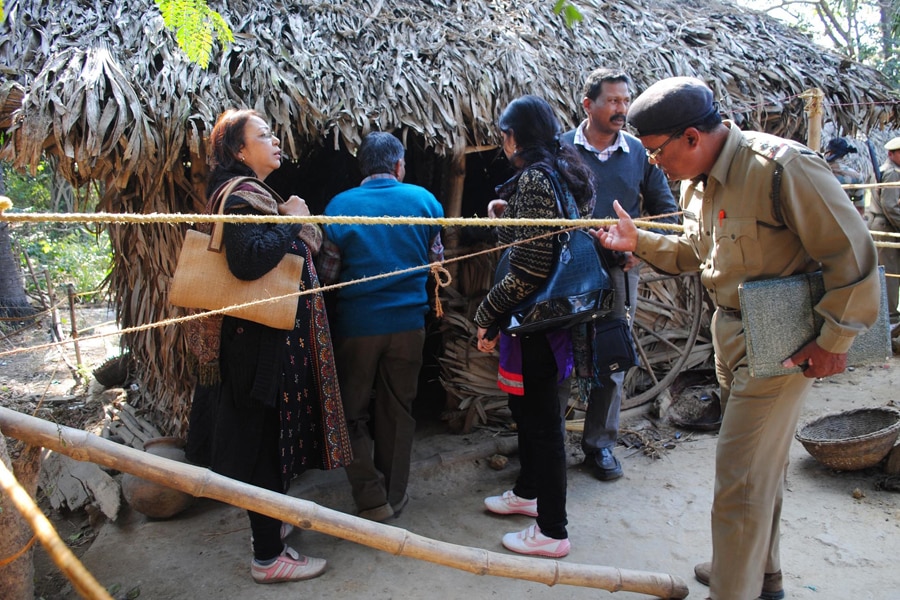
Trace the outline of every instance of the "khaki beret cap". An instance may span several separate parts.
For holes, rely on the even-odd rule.
[[[671,77],[654,83],[635,99],[627,114],[627,121],[634,129],[638,137],[679,131],[696,124],[719,111],[718,103],[714,101],[712,91],[702,80],[692,77]]]
[[[900,150],[900,136],[893,138],[887,142],[884,146],[886,150],[891,151]]]

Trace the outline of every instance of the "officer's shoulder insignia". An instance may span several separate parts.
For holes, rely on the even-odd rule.
[[[780,138],[766,134],[759,133],[751,137],[750,142],[751,149],[756,153],[772,161],[780,162],[795,153],[806,154],[812,154],[813,152],[803,145],[793,141]]]

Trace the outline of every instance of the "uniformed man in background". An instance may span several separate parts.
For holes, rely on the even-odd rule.
[[[876,190],[869,205],[867,217],[869,229],[877,232],[900,233],[900,187],[886,187]],[[885,162],[880,166],[882,183],[900,183],[900,136],[889,140],[884,146],[888,153]],[[889,316],[892,327],[900,324],[900,312],[897,307],[900,300],[900,277],[886,277]],[[879,263],[885,267],[885,273],[889,275],[900,275],[900,248],[879,247],[878,252]],[[884,241],[897,241],[887,237]]]

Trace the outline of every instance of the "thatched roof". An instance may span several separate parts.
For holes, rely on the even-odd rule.
[[[585,73],[599,64],[623,64],[633,76],[638,90],[668,75],[697,75],[712,84],[725,110],[749,125],[793,137],[804,133],[800,93],[815,86],[824,89],[827,114],[847,131],[866,130],[898,116],[879,73],[820,49],[807,38],[764,15],[719,2],[630,0],[615,2],[578,0],[585,21],[569,30],[552,10],[552,0],[392,0],[288,1],[280,3],[210,2],[232,26],[237,38],[227,49],[218,49],[207,71],[183,59],[152,0],[77,1],[61,3],[21,0],[7,3],[9,16],[0,29],[0,73],[24,86],[27,92],[16,133],[1,155],[21,166],[34,165],[46,148],[64,155],[59,167],[74,181],[115,176],[121,185],[132,172],[148,182],[169,169],[182,144],[197,144],[223,108],[235,105],[254,106],[272,119],[288,153],[296,157],[304,143],[343,140],[352,148],[367,130],[404,128],[421,136],[441,154],[496,141],[492,124],[502,106],[518,95],[530,92],[547,98],[570,123],[580,117],[576,92]]]
[[[130,212],[188,211],[203,189],[204,136],[223,109],[243,105],[259,109],[271,122],[288,155],[298,157],[317,145],[354,148],[368,130],[398,130],[438,156],[460,156],[467,147],[496,144],[495,118],[510,100],[528,92],[548,99],[568,126],[581,118],[579,86],[587,72],[600,65],[623,65],[635,79],[635,92],[669,75],[697,75],[711,84],[725,111],[743,125],[802,139],[805,133],[802,92],[815,86],[824,90],[826,115],[846,135],[900,120],[886,83],[876,71],[827,52],[770,17],[712,0],[576,0],[585,20],[570,30],[552,10],[553,0],[286,0],[276,3],[210,0],[236,33],[233,45],[217,48],[207,71],[185,60],[152,0],[73,0],[65,2],[7,0],[7,20],[0,25],[0,128],[10,134],[2,137],[0,157],[21,168],[34,168],[47,152],[61,173],[76,186],[92,179],[104,183],[103,210]],[[182,230],[164,225],[136,227],[110,226],[115,263],[111,280],[122,326],[150,323],[182,313],[165,303],[167,278],[174,270]],[[190,395],[183,333],[170,327],[129,335],[125,341],[135,358],[144,396],[162,416],[166,433],[184,432]]]

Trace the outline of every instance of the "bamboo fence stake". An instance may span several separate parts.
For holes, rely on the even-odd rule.
[[[162,458],[108,441],[84,431],[62,426],[0,407],[0,426],[6,435],[65,454],[77,460],[88,461],[171,487],[198,497],[210,498],[288,522],[303,528],[313,530],[380,550],[478,574],[514,578],[554,585],[563,584],[617,591],[631,591],[660,598],[681,599],[688,595],[688,587],[682,579],[666,574],[514,556],[433,540],[396,527],[370,521],[329,509],[308,501],[261,489],[215,474],[207,469]]]
[[[808,137],[807,146],[816,152],[820,152],[823,115],[823,106],[824,92],[818,88],[812,88],[803,92],[800,97],[805,98],[807,101],[805,108],[808,120],[808,128],[807,133]]]

